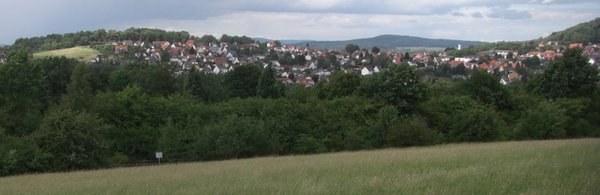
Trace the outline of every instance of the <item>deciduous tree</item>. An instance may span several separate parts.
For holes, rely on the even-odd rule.
[[[538,84],[534,89],[535,93],[539,94],[551,99],[563,97],[586,97],[594,93],[597,89],[597,82],[599,81],[598,70],[591,66],[582,55],[582,50],[578,48],[574,49],[570,49],[565,52],[563,57],[560,57],[546,69],[543,75],[542,75]]]

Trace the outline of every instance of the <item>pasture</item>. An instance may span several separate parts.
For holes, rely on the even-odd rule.
[[[87,46],[79,46],[75,47],[48,51],[38,52],[33,54],[34,58],[50,57],[55,56],[64,56],[68,58],[73,58],[82,61],[86,61],[86,62],[92,59],[95,59],[100,52]]]
[[[453,144],[423,147],[335,153],[312,155],[272,157],[192,163],[168,164],[157,166],[135,167],[61,173],[35,174],[0,178],[0,194],[596,194],[600,193],[600,139],[583,139],[536,141],[519,141],[484,143]]]

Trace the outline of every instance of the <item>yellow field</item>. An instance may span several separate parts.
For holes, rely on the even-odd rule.
[[[88,61],[92,59],[95,59],[100,52],[87,46],[77,46],[79,47],[74,47],[70,48],[53,50],[49,51],[34,53],[34,58],[48,57],[55,56],[64,56],[68,58],[72,58],[77,59],[83,61]]]
[[[271,157],[198,163],[172,164],[168,165],[60,173],[18,176],[0,178],[0,194],[600,194],[600,139],[507,142],[472,144],[456,144],[417,148],[394,149],[299,156]]]

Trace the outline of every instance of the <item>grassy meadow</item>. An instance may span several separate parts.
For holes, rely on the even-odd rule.
[[[266,157],[247,159],[125,168],[118,168],[102,170],[15,176],[0,178],[0,194],[600,194],[600,139],[562,140],[509,142],[454,144],[426,147],[350,152],[300,156]]]
[[[47,57],[56,56],[64,56],[68,58],[73,58],[82,61],[88,61],[92,59],[95,59],[100,52],[87,46],[79,46],[75,47],[48,51],[38,52],[33,54],[35,58]]]

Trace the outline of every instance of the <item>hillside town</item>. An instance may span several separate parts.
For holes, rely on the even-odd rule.
[[[168,62],[181,67],[180,71],[188,70],[192,68],[210,74],[224,74],[243,64],[259,64],[265,67],[270,66],[277,71],[278,80],[286,84],[298,84],[309,87],[313,85],[318,81],[326,81],[334,72],[354,73],[366,76],[382,71],[389,64],[407,63],[421,70],[432,72],[442,72],[446,69],[446,75],[456,79],[466,79],[468,70],[478,69],[500,76],[502,84],[524,80],[528,71],[535,73],[540,73],[543,67],[562,55],[565,49],[582,48],[585,56],[590,64],[597,66],[600,58],[600,43],[572,43],[565,45],[561,45],[556,41],[540,41],[536,48],[526,53],[515,50],[499,50],[495,49],[479,52],[474,55],[453,55],[453,51],[461,51],[461,45],[441,51],[381,51],[377,48],[364,48],[353,51],[311,48],[309,45],[302,47],[291,45],[281,45],[277,40],[264,43],[233,44],[224,42],[218,43],[200,44],[191,39],[183,42],[154,41],[150,43],[129,40],[119,41],[113,41],[107,44],[114,48],[114,53],[118,55],[130,55],[137,59],[153,62]],[[98,57],[90,63],[102,62],[102,56]],[[435,79],[436,75],[430,74],[424,79]]]

